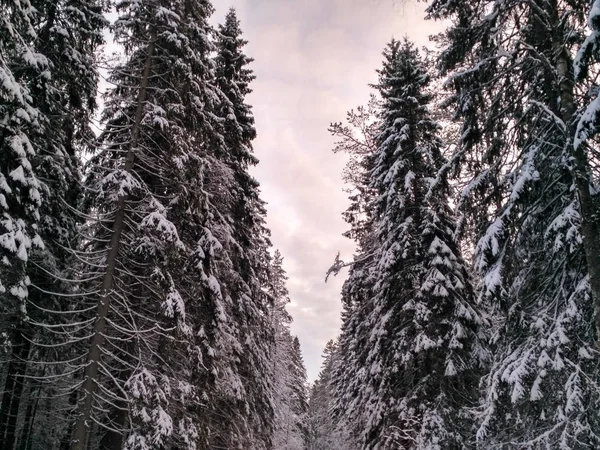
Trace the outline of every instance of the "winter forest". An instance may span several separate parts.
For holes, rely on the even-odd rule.
[[[565,450],[600,449],[600,0],[429,0],[425,18],[442,26],[423,50],[407,38],[391,39],[383,50],[369,102],[328,125],[338,153],[348,161],[342,175],[351,205],[343,214],[355,255],[338,255],[323,278],[343,277],[341,332],[325,346],[319,378],[309,384],[299,340],[291,331],[290,294],[283,256],[272,244],[263,194],[252,170],[259,162],[252,147],[259,132],[248,97],[256,78],[236,9],[231,8],[220,25],[213,25],[211,0],[0,0],[0,450]],[[107,55],[108,38],[117,44],[118,55]]]

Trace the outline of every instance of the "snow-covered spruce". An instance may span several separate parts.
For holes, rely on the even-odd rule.
[[[590,186],[591,170],[582,147],[574,148],[572,144],[580,99],[574,92],[571,55],[575,53],[577,41],[583,40],[585,14],[590,2],[542,1],[512,2],[490,1],[473,4],[452,0],[433,1],[428,12],[434,18],[452,19],[453,24],[445,34],[446,45],[439,65],[449,76],[447,86],[455,91],[451,100],[462,123],[462,136],[450,163],[467,183],[459,200],[463,229],[476,240],[475,265],[481,276],[480,297],[494,306],[497,320],[493,366],[485,381],[482,417],[477,435],[480,448],[567,449],[592,448],[599,446],[597,405],[600,400],[598,371],[597,334],[594,324],[594,284],[597,279],[598,236],[593,196],[597,189]]]
[[[55,1],[33,0],[25,2],[6,2],[2,3],[4,25],[0,46],[0,140],[2,147],[0,159],[0,285],[2,333],[8,340],[6,372],[0,411],[0,439],[6,449],[56,443],[65,425],[47,405],[51,401],[66,407],[66,394],[61,389],[69,380],[54,363],[59,357],[52,346],[58,342],[53,331],[60,313],[68,308],[73,285],[67,282],[71,259],[69,249],[74,244],[78,219],[75,209],[79,200],[80,174],[76,153],[90,135],[89,120],[94,109],[97,83],[95,51],[103,41],[102,31],[105,25],[101,1]],[[47,403],[38,407],[39,397],[48,399]]]
[[[307,426],[307,413],[308,407],[306,379],[306,372],[302,358],[298,338],[292,335],[289,328],[292,318],[286,310],[286,306],[290,301],[286,283],[287,277],[282,265],[283,259],[280,253],[277,249],[270,266],[268,292],[273,304],[271,316],[273,329],[275,330],[275,349],[271,365],[274,378],[273,403],[274,409],[273,448],[284,450],[304,450],[307,442],[308,431]]]
[[[323,351],[323,362],[318,378],[312,385],[310,389],[308,416],[308,435],[307,450],[357,450],[358,446],[353,440],[345,423],[337,422],[335,418],[331,413],[334,402],[332,381],[334,364],[339,356],[338,345],[336,341],[330,340]]]
[[[125,49],[125,61],[111,71],[110,82],[115,86],[108,92],[102,120],[105,124],[95,156],[89,161],[85,204],[88,215],[86,253],[79,257],[82,277],[82,305],[99,305],[82,330],[83,336],[92,334],[80,393],[79,410],[70,448],[80,450],[88,439],[108,448],[138,450],[175,445],[183,449],[210,448],[211,429],[218,429],[204,411],[211,408],[216,389],[213,358],[218,357],[217,336],[228,322],[219,281],[214,274],[214,261],[222,246],[215,233],[216,221],[222,220],[204,187],[209,153],[224,143],[215,114],[218,91],[213,85],[209,17],[213,10],[209,1],[166,3],[159,0],[122,1],[116,5],[120,15],[114,26],[115,36]]]
[[[347,421],[361,432],[363,449],[453,449],[473,447],[472,428],[466,410],[476,405],[479,374],[488,356],[482,341],[482,329],[487,326],[486,319],[477,310],[468,273],[454,238],[454,225],[448,205],[449,188],[444,178],[436,175],[443,162],[437,124],[430,117],[428,106],[432,98],[427,92],[429,77],[419,54],[410,43],[392,40],[384,52],[384,61],[376,88],[382,98],[377,142],[370,182],[378,193],[373,222],[373,247],[361,249],[369,255],[368,262],[361,262],[347,282],[343,292],[355,297],[349,300],[340,343],[340,360],[334,372],[338,413],[344,410]],[[351,283],[358,282],[360,288],[355,290]],[[362,274],[357,281],[357,270]]]
[[[47,68],[47,60],[37,52],[31,42],[33,31],[33,12],[29,2],[0,2],[4,17],[10,17],[12,23],[6,25],[0,35],[0,311],[1,349],[9,355],[9,360],[0,409],[0,436],[14,442],[16,417],[11,406],[13,398],[19,398],[22,390],[22,384],[17,377],[25,372],[25,365],[16,358],[27,358],[30,346],[23,341],[22,333],[27,314],[27,303],[30,281],[28,271],[33,251],[45,248],[39,232],[42,184],[34,168],[35,160],[39,155],[39,150],[34,147],[33,141],[41,124],[39,109],[35,107],[31,94],[31,81],[42,74]]]
[[[218,27],[215,40],[214,81],[220,96],[217,102],[217,111],[222,129],[223,147],[216,149],[209,158],[206,176],[206,189],[222,217],[221,224],[216,232],[224,247],[220,258],[215,259],[215,270],[222,282],[224,296],[233,327],[228,342],[222,342],[231,358],[223,360],[225,373],[230,365],[237,377],[240,389],[235,398],[222,399],[227,402],[235,401],[231,418],[224,420],[220,412],[220,431],[230,434],[232,441],[220,444],[228,448],[239,446],[243,448],[266,449],[270,447],[273,431],[273,407],[272,403],[273,375],[270,371],[273,354],[274,331],[269,320],[270,301],[264,290],[268,290],[269,233],[265,224],[266,209],[260,195],[259,184],[247,171],[259,161],[253,155],[252,142],[256,136],[252,107],[246,103],[246,97],[251,91],[250,84],[255,78],[249,64],[253,61],[244,54],[245,42],[235,10],[230,9],[223,24]]]

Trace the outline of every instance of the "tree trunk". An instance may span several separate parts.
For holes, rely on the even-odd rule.
[[[40,387],[32,387],[30,390],[30,400],[27,406],[23,425],[18,445],[18,450],[28,450],[31,446],[31,438],[33,427],[35,417],[41,389]]]
[[[25,374],[27,366],[27,360],[30,348],[30,342],[20,330],[15,335],[12,356],[8,366],[8,370],[0,412],[0,450],[13,450],[16,439],[17,432],[16,428],[18,415],[24,382],[23,378]]]
[[[125,210],[127,200],[125,196],[119,199],[112,229],[112,234],[108,251],[105,272],[102,282],[94,327],[94,332],[91,342],[88,355],[88,362],[84,374],[84,383],[82,387],[82,397],[80,401],[79,416],[76,423],[71,445],[71,450],[85,450],[90,427],[94,397],[97,389],[98,366],[101,355],[101,348],[104,342],[104,334],[106,326],[106,319],[112,295],[113,279],[117,258],[119,251],[124,222]],[[143,111],[156,37],[156,31],[153,31],[147,50],[147,54],[142,76],[139,94],[137,100],[136,114],[132,128],[130,144],[124,170],[129,173],[133,168],[135,157],[135,151],[138,142]]]
[[[100,445],[99,450],[122,450],[123,441],[126,429],[129,419],[129,412],[128,405],[125,401],[121,400],[116,402],[109,415],[107,424],[111,429],[107,430],[105,434],[100,441]],[[120,382],[124,383],[128,380],[132,373],[130,369],[120,371],[118,378]],[[128,358],[127,354],[135,354],[132,343],[128,343],[124,349],[125,351],[119,357],[123,359]]]

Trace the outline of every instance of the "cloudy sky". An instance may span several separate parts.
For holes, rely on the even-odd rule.
[[[401,0],[229,0],[213,2],[217,10],[214,21],[221,21],[230,5],[236,8],[248,42],[247,53],[256,60],[252,66],[257,76],[249,102],[253,105],[259,137],[255,142],[255,152],[261,162],[254,172],[262,186],[263,197],[268,203],[268,224],[272,231],[272,242],[285,256],[284,265],[289,277],[288,285],[292,301],[288,309],[295,319],[291,329],[300,339],[310,381],[316,378],[321,362],[321,353],[327,341],[337,336],[340,324],[340,291],[345,273],[325,284],[324,277],[338,250],[349,260],[355,245],[341,234],[348,228],[340,216],[348,204],[341,179],[345,156],[332,153],[333,140],[327,131],[329,123],[343,120],[347,110],[367,102],[369,94],[368,84],[376,80],[375,71],[381,63],[381,51],[391,37],[401,38],[407,36],[421,46],[428,44],[428,36],[434,32],[435,24],[424,21],[423,3],[406,3]]]

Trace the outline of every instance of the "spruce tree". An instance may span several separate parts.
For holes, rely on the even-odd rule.
[[[366,317],[371,308],[367,299],[371,298],[372,282],[372,252],[375,245],[374,236],[374,218],[376,191],[370,181],[370,177],[377,148],[377,138],[379,122],[377,117],[378,103],[375,95],[371,95],[368,107],[362,106],[348,112],[346,123],[337,122],[330,126],[329,131],[337,140],[333,151],[347,153],[350,159],[344,169],[343,178],[348,185],[350,206],[342,215],[351,228],[343,235],[356,241],[357,249],[351,264],[344,262],[337,257],[327,276],[331,274],[337,275],[343,267],[349,267],[349,273],[342,289],[342,329],[337,350],[341,358],[331,360],[331,378],[328,383],[332,392],[331,404],[328,411],[331,415],[332,434],[326,438],[331,445],[349,449],[359,448],[362,441],[362,428],[356,415],[347,414],[349,410],[357,408],[359,400],[358,393],[363,383],[360,354],[368,343],[366,339],[369,332]],[[315,436],[314,445],[320,445],[319,437]]]
[[[94,110],[97,84],[96,50],[103,41],[102,31],[105,25],[101,1],[52,2],[36,1],[22,5],[26,10],[7,15],[14,23],[5,22],[4,37],[13,40],[12,45],[4,47],[2,53],[6,56],[7,68],[15,68],[13,80],[7,71],[4,87],[11,90],[14,98],[2,103],[7,112],[19,97],[22,102],[19,122],[20,134],[27,142],[18,143],[19,137],[8,135],[12,120],[7,113],[3,123],[8,126],[3,134],[15,152],[24,151],[21,155],[2,153],[9,158],[3,168],[11,169],[19,160],[24,171],[20,181],[9,175],[9,182],[26,182],[29,199],[23,198],[19,203],[30,219],[19,220],[21,229],[12,225],[13,232],[23,244],[16,260],[0,274],[12,277],[11,296],[19,290],[18,309],[13,301],[1,302],[6,309],[3,319],[12,346],[0,412],[0,448],[12,449],[18,437],[17,423],[23,412],[22,396],[30,396],[20,434],[23,446],[33,439],[26,427],[33,429],[36,398],[27,393],[27,387],[32,390],[33,382],[24,379],[28,358],[34,364],[30,378],[48,370],[44,367],[51,352],[47,347],[30,351],[31,346],[41,340],[48,344],[48,323],[57,322],[52,311],[64,309],[71,289],[66,282],[71,261],[68,250],[74,243],[78,218],[75,209],[78,202],[80,175],[76,153],[90,136],[89,121]],[[23,189],[4,183],[8,197],[1,206],[14,210],[15,196]],[[23,275],[25,284],[18,288],[15,284],[17,271]],[[31,227],[38,236],[33,239],[27,236],[26,227]],[[34,105],[36,110],[28,110],[27,104]],[[28,122],[36,125],[28,130]],[[18,86],[24,90],[20,95],[17,90]],[[36,395],[42,395],[39,387]],[[52,395],[48,390],[43,395]]]
[[[577,144],[575,125],[584,99],[574,90],[573,55],[584,38],[584,24],[590,2],[582,1],[463,2],[443,0],[431,2],[430,17],[452,19],[452,26],[438,39],[445,46],[440,64],[454,93],[450,103],[455,105],[456,117],[462,121],[462,133],[451,163],[457,175],[468,181],[458,201],[464,231],[475,239],[475,264],[481,279],[480,297],[493,305],[498,315],[493,367],[485,382],[484,409],[477,437],[482,448],[592,448],[598,446],[598,416],[593,412],[599,401],[597,366],[597,331],[599,291],[596,206],[593,169],[589,162],[591,148]]]
[[[28,357],[29,345],[24,343],[21,334],[27,315],[27,300],[31,281],[27,271],[34,249],[43,249],[44,245],[39,232],[42,183],[33,167],[40,150],[34,147],[34,137],[43,120],[31,96],[31,79],[39,77],[47,68],[47,60],[34,49],[33,42],[35,37],[33,10],[29,3],[1,2],[4,23],[0,31],[0,239],[0,307],[2,342],[2,350],[8,354],[9,361],[0,409],[0,442],[14,439],[14,426],[10,423],[15,411],[11,408],[12,400],[20,398],[23,382],[19,377],[25,370],[23,361]]]
[[[376,87],[381,97],[380,128],[370,181],[377,194],[373,223],[373,243],[358,260],[366,261],[359,270],[367,273],[358,279],[365,286],[354,289],[355,277],[351,276],[343,291],[354,298],[346,300],[351,306],[346,313],[340,345],[341,355],[335,378],[338,411],[346,410],[345,416],[352,425],[362,432],[362,449],[456,449],[473,447],[471,427],[465,411],[476,404],[478,375],[487,356],[482,340],[486,321],[475,304],[469,274],[454,237],[455,226],[448,204],[449,188],[444,176],[436,176],[443,163],[438,126],[431,118],[429,107],[431,96],[427,91],[430,78],[419,54],[409,42],[392,41],[384,50],[384,61]]]
[[[41,201],[40,183],[33,171],[33,159],[37,153],[31,142],[34,131],[39,125],[39,110],[32,104],[30,80],[26,75],[28,71],[33,72],[32,76],[39,76],[47,67],[47,60],[36,51],[32,44],[35,33],[32,23],[33,8],[27,3],[3,2],[2,6],[11,21],[4,26],[0,35],[0,66],[2,78],[0,111],[2,115],[1,127],[2,162],[0,175],[2,219],[2,276],[0,283],[0,292],[15,305],[17,310],[23,308],[28,289],[28,283],[25,267],[30,251],[33,247],[42,248],[43,244],[36,229]],[[3,307],[8,301],[2,301]]]
[[[203,188],[208,156],[214,146],[223,146],[214,112],[218,93],[213,84],[209,17],[213,10],[209,1],[169,3],[151,0],[141,2],[122,1],[117,6],[120,16],[115,25],[115,35],[125,51],[125,61],[111,71],[110,80],[115,86],[108,92],[103,117],[104,127],[97,152],[89,163],[85,207],[91,217],[86,230],[85,256],[80,256],[84,302],[97,305],[95,314],[78,326],[86,334],[92,334],[81,384],[78,415],[72,438],[72,450],[82,450],[88,445],[136,450],[174,446],[187,449],[208,448],[209,425],[201,410],[210,400],[214,389],[212,358],[215,354],[214,333],[227,318],[222,316],[220,283],[215,277],[212,257],[223,247],[212,232],[219,217]]]
[[[358,448],[357,444],[352,440],[346,423],[336,421],[331,413],[334,405],[334,395],[332,382],[333,378],[333,369],[339,358],[338,342],[331,340],[326,344],[323,354],[323,362],[317,379],[310,388],[308,415],[308,435],[307,450],[354,450]]]
[[[307,437],[307,411],[306,372],[302,358],[299,341],[296,337],[292,335],[289,328],[292,318],[285,309],[290,300],[286,284],[287,277],[282,266],[283,258],[277,249],[271,264],[269,294],[273,302],[272,321],[275,332],[275,348],[273,357],[272,368],[274,375],[273,397],[274,413],[273,447],[282,450],[304,450]]]
[[[216,104],[224,145],[214,148],[209,158],[206,180],[206,190],[222,218],[218,233],[224,248],[214,270],[222,281],[225,306],[231,318],[231,328],[220,345],[230,358],[221,370],[232,376],[222,386],[221,404],[215,408],[222,436],[221,446],[263,449],[270,449],[273,423],[273,407],[271,403],[272,375],[269,369],[272,356],[274,335],[269,320],[269,301],[265,291],[268,281],[269,233],[265,225],[266,210],[260,197],[259,184],[249,173],[250,168],[259,162],[253,154],[252,142],[256,136],[252,107],[245,102],[251,91],[250,84],[255,77],[249,65],[253,60],[244,54],[245,43],[235,10],[231,9],[215,35],[214,82],[220,96]],[[222,410],[226,411],[224,420]]]

